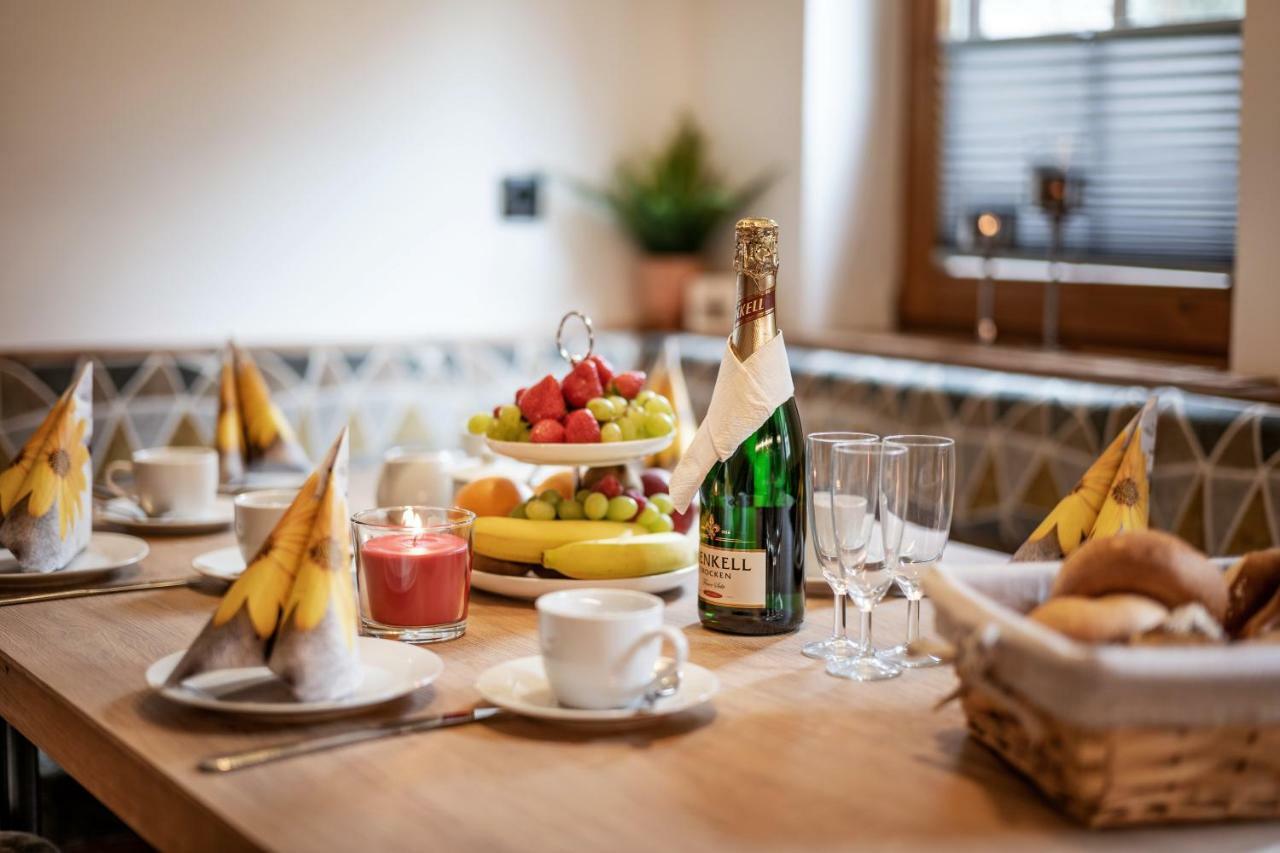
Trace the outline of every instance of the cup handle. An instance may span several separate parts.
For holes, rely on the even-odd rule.
[[[675,654],[676,666],[678,670],[683,670],[688,660],[689,653],[687,640],[682,632],[673,626],[663,625],[650,632],[647,636],[658,636],[665,637],[671,645]]]
[[[119,497],[133,500],[133,494],[115,482],[114,478],[117,473],[127,471],[132,473],[132,463],[128,460],[114,460],[108,464],[103,474],[103,481],[108,490]]]

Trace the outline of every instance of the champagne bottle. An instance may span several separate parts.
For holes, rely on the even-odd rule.
[[[803,433],[794,396],[776,409],[756,431],[741,444],[730,458],[711,467],[700,489],[701,511],[699,562],[699,616],[705,628],[737,634],[776,634],[798,629],[804,616],[805,500]],[[737,358],[744,361],[771,341],[776,334],[774,308],[777,266],[777,224],[770,219],[744,219],[737,223],[734,267],[737,274],[737,312],[730,344]]]

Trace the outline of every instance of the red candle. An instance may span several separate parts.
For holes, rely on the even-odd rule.
[[[467,540],[450,533],[387,534],[367,541],[361,547],[360,567],[370,617],[383,625],[402,627],[419,627],[451,624],[465,619],[468,611],[471,558]]]

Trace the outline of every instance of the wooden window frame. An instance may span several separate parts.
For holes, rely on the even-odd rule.
[[[976,317],[977,280],[950,277],[935,258],[939,167],[939,25],[937,0],[909,0],[907,39],[908,70],[903,277],[899,295],[899,326],[906,331],[972,336]],[[1168,358],[1226,367],[1230,337],[1232,290],[1130,285],[1060,283],[1060,342],[1067,348]],[[1026,343],[1040,340],[1044,285],[1038,282],[998,281],[995,314],[1001,342]]]

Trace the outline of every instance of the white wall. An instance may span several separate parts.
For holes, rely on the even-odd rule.
[[[658,141],[686,100],[691,61],[690,14],[682,0],[381,0],[371,3],[288,0],[218,2],[5,0],[0,9],[0,345],[7,347],[215,342],[231,333],[246,341],[305,341],[546,330],[570,306],[584,307],[606,324],[628,322],[630,247],[606,219],[560,188],[553,189],[546,218],[536,223],[506,224],[497,217],[500,176],[533,168],[581,176],[602,177],[618,154]]]
[[[1238,239],[1233,304],[1231,363],[1233,370],[1280,378],[1280,345],[1277,333],[1280,329],[1280,106],[1280,3],[1252,0],[1247,7],[1244,29]]]

